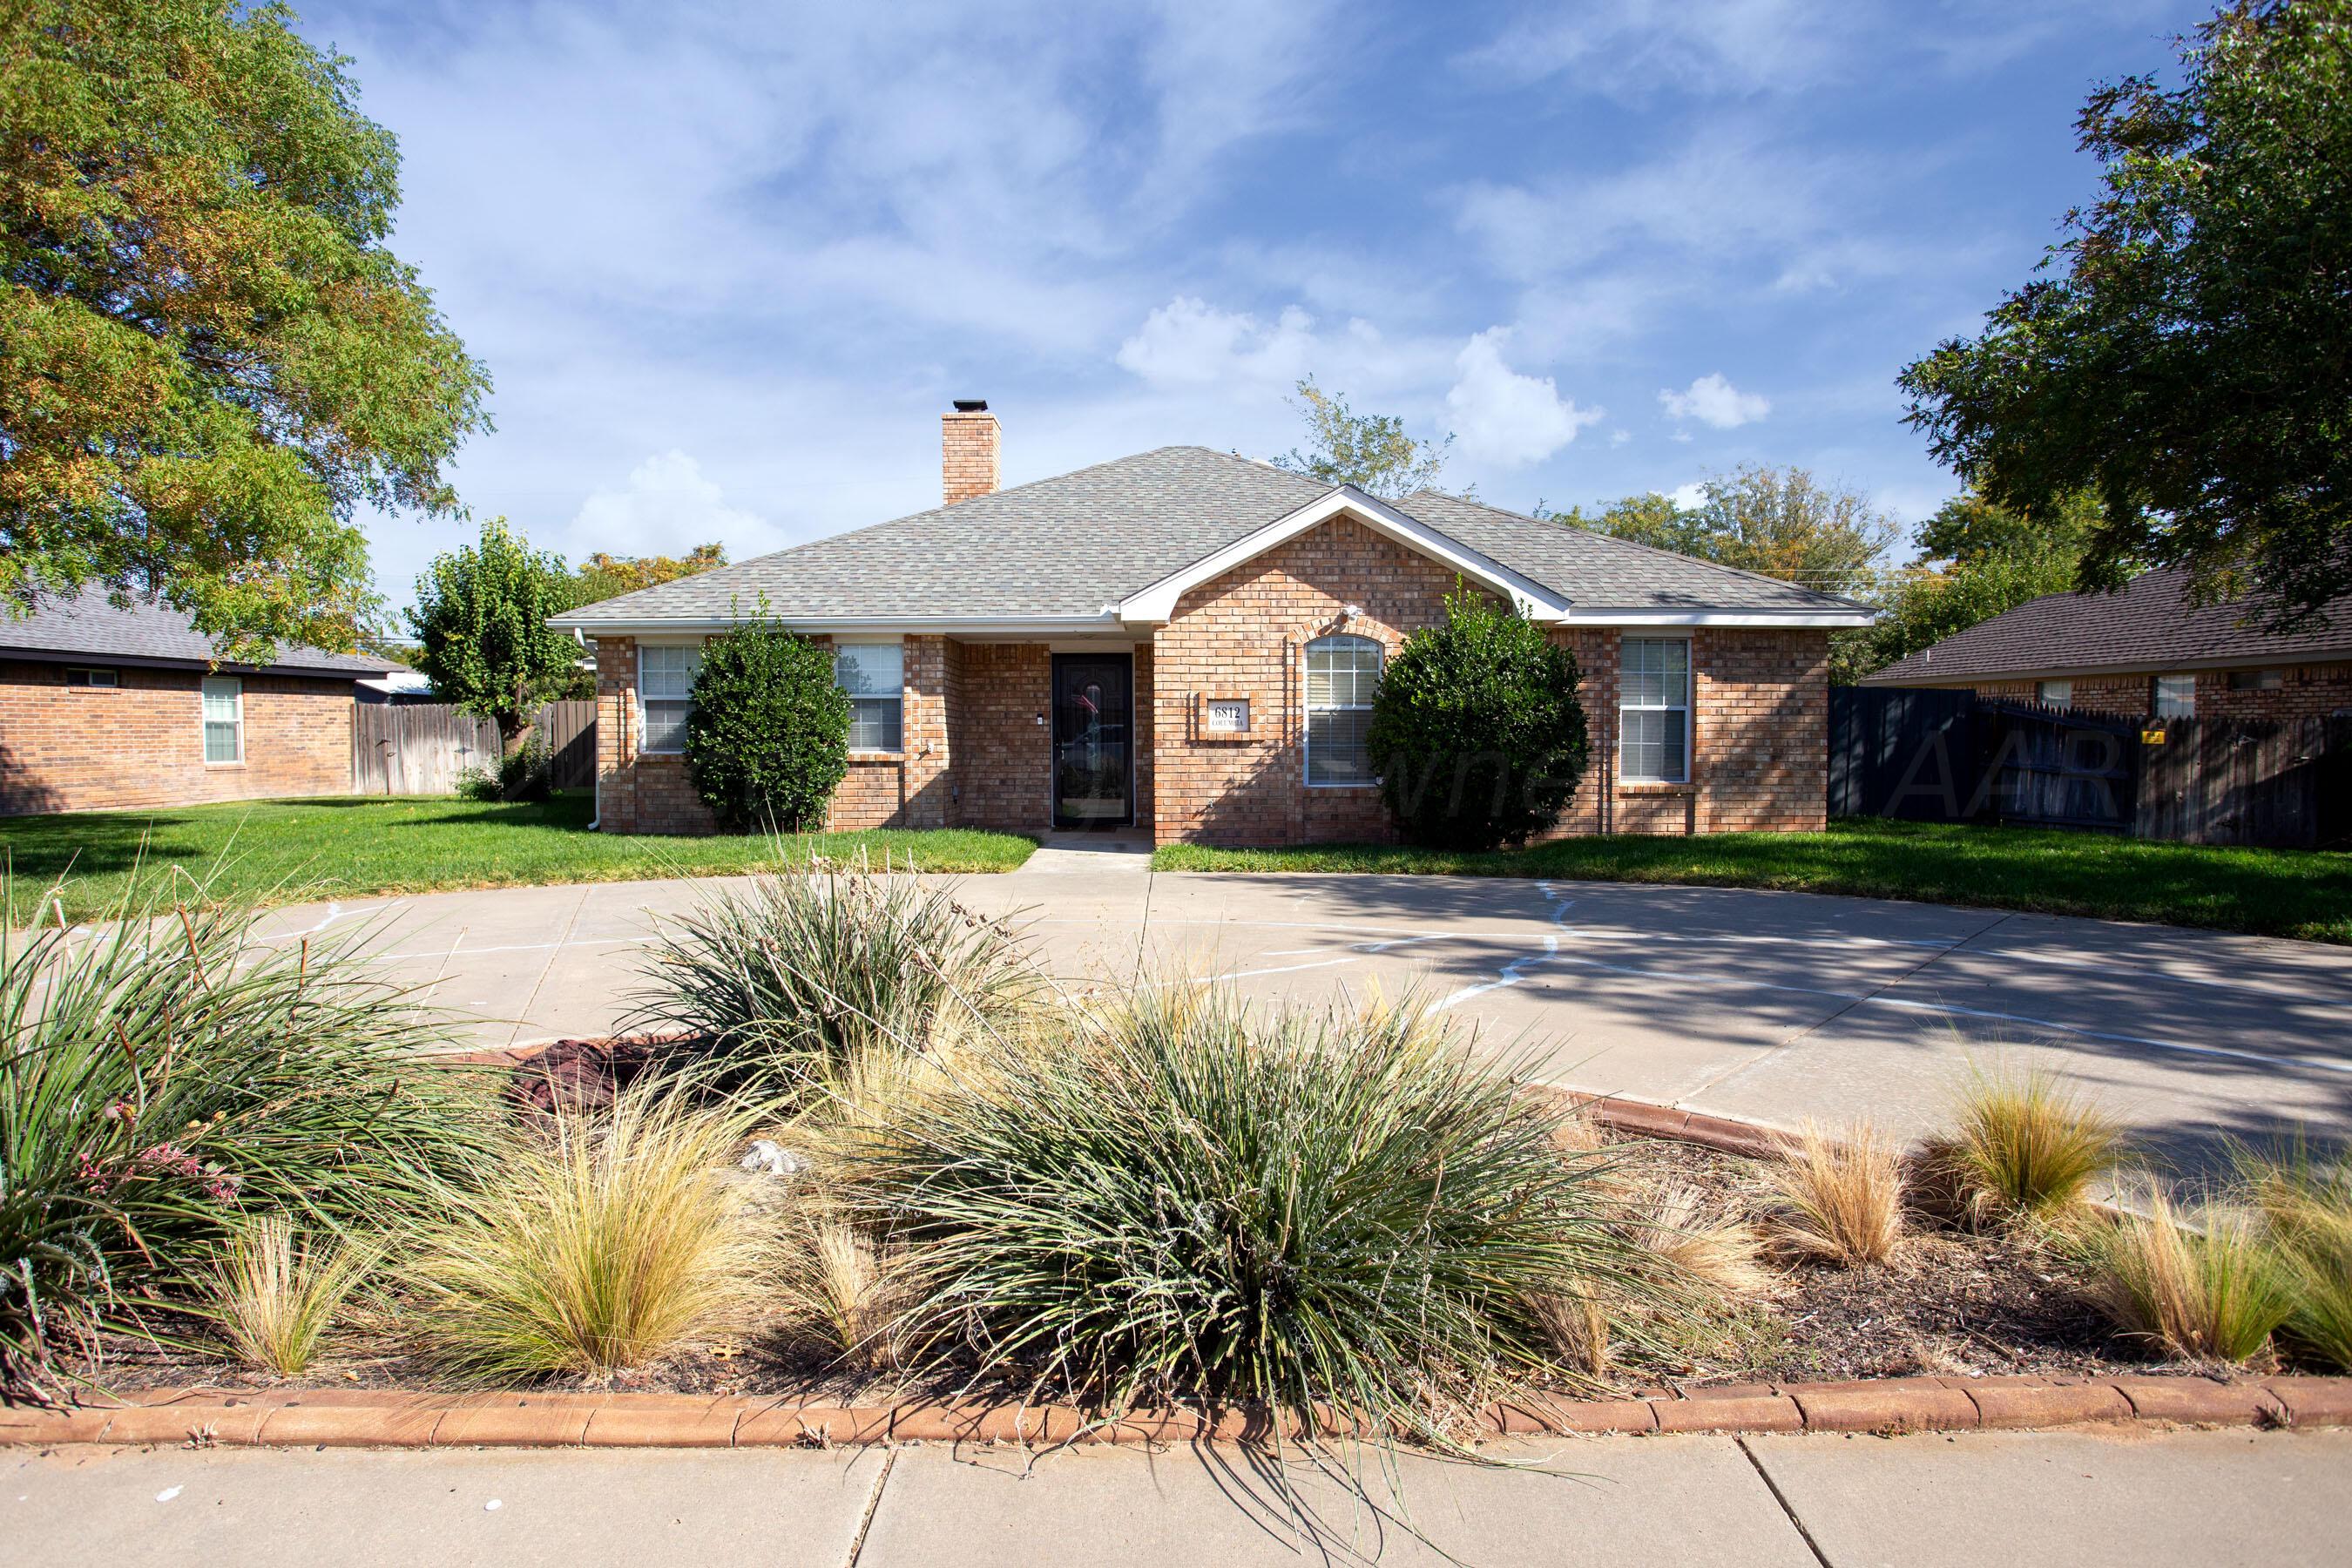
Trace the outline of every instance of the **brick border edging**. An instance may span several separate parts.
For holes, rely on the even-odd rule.
[[[153,1391],[132,1403],[55,1410],[0,1405],[0,1444],[190,1444],[201,1446],[430,1447],[824,1447],[913,1442],[1168,1444],[1247,1441],[1274,1435],[1264,1420],[1174,1411],[1143,1413],[1090,1428],[1083,1413],[1066,1406],[977,1403],[839,1407],[741,1396],[570,1393],[446,1395],[343,1390],[246,1392],[198,1388]],[[1755,1384],[1607,1401],[1535,1397],[1489,1406],[1479,1422],[1483,1436],[1810,1432],[1860,1433],[2042,1429],[2108,1423],[2305,1428],[2352,1426],[2352,1377],[2284,1376],[2226,1384],[2195,1376],[2098,1379],[1922,1377],[1827,1383]],[[1301,1423],[1286,1418],[1282,1435],[1299,1436]]]

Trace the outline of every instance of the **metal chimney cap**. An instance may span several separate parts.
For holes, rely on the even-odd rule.
[[[952,405],[955,411],[961,413],[975,413],[987,411],[989,403],[984,399],[957,399],[952,401]]]

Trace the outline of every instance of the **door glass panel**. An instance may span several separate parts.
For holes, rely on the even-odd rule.
[[[1124,824],[1129,818],[1131,723],[1129,657],[1056,656],[1054,662],[1055,818],[1062,826]]]

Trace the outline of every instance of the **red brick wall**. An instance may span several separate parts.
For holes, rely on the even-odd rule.
[[[1352,604],[1362,612],[1345,629],[1377,638],[1393,654],[1408,632],[1438,621],[1456,579],[1451,570],[1346,519],[1323,525],[1184,595],[1154,642],[1158,841],[1252,844],[1385,840],[1393,835],[1375,789],[1307,789],[1303,781],[1303,644],[1334,628],[1339,610]],[[1595,627],[1554,633],[1578,657],[1594,754],[1586,777],[1552,837],[1583,833],[1820,829],[1826,824],[1827,632],[1697,628],[1692,635],[1694,699],[1691,779],[1683,784],[1623,784],[1617,779],[1615,708],[1621,630]],[[1237,741],[1202,734],[1200,703],[1215,696],[1249,699],[1253,733]]]
[[[2326,716],[2352,711],[2352,664],[2278,666],[2282,683],[2273,689],[2232,688],[2230,670],[2196,671],[2195,717],[2260,721]],[[2143,674],[2087,674],[2074,676],[2069,707],[2133,716],[2145,716],[2153,710],[2152,675]],[[1980,683],[1973,689],[1981,699],[2034,701],[2038,681],[2021,680]]]
[[[1045,644],[976,643],[961,646],[962,704],[950,719],[959,825],[1014,831],[1040,831],[1050,825],[1050,729],[1037,721],[1050,714],[1050,654]]]
[[[199,671],[118,668],[118,688],[66,688],[62,666],[26,661],[0,661],[0,816],[117,807],[154,807],[226,800],[345,794],[351,791],[352,683],[347,680],[255,673],[242,677],[246,760],[242,764],[208,764],[204,761]]]

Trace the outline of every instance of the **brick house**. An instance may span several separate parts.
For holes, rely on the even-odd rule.
[[[999,424],[982,403],[959,403],[943,423],[942,507],[580,608],[551,623],[593,642],[599,678],[597,820],[614,832],[696,832],[710,826],[682,767],[683,721],[699,641],[757,610],[830,645],[854,710],[850,770],[829,806],[830,826],[1139,827],[1161,843],[1265,844],[1381,839],[1390,833],[1363,735],[1381,668],[1410,633],[1443,619],[1443,599],[1459,582],[1512,602],[1578,656],[1595,757],[1561,832],[1817,829],[1824,826],[1828,634],[1869,620],[1863,606],[1792,585],[1428,490],[1395,502],[1202,447],[1170,447],[1009,489],[998,489]]]
[[[2263,630],[2261,606],[2243,600],[2200,606],[2190,604],[2185,570],[2167,569],[2143,573],[2116,594],[2063,594],[2040,597],[1944,639],[1864,679],[1866,686],[1967,689],[1985,697],[2137,716],[2268,720],[2352,714],[2352,602],[2338,602],[2313,626],[2288,634]]]
[[[194,629],[185,616],[154,602],[116,608],[100,591],[43,600],[23,619],[0,613],[0,816],[118,807],[160,807],[235,799],[342,794],[352,788],[353,683],[394,668],[390,661],[285,646],[275,661],[260,667],[215,663],[211,639]]]

